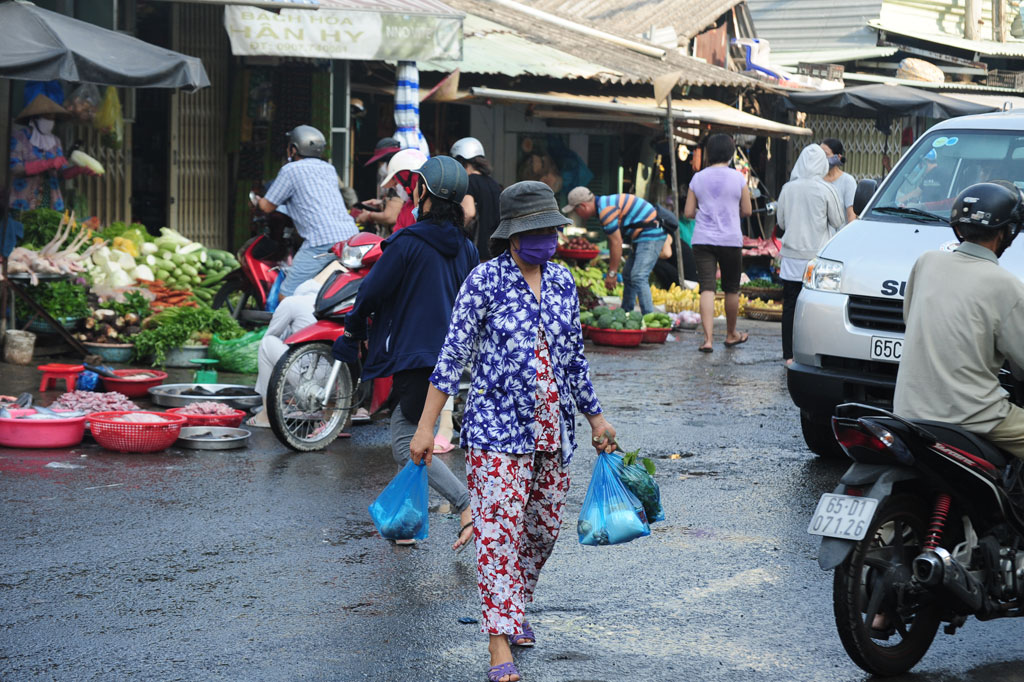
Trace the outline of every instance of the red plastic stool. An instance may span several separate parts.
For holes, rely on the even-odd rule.
[[[50,363],[38,366],[37,369],[43,372],[41,381],[39,391],[45,391],[51,388],[57,388],[59,380],[63,379],[65,382],[65,387],[67,391],[74,391],[77,378],[84,370],[84,366],[67,364]]]

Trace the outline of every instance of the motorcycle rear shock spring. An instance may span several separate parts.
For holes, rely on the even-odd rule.
[[[951,497],[945,493],[940,493],[936,499],[931,521],[924,545],[924,550],[930,550],[939,547],[942,539],[944,528],[951,504]]]

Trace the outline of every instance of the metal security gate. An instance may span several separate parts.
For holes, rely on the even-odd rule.
[[[229,94],[228,78],[229,48],[222,21],[223,7],[175,3],[173,8],[172,29],[172,49],[201,59],[211,82],[211,86],[194,93],[177,92],[171,96],[171,145],[169,182],[169,226],[190,238],[216,248],[225,248],[228,243],[228,209],[231,199],[228,192],[228,162],[225,140],[227,125]]]
[[[116,221],[130,222],[131,214],[130,196],[132,184],[132,123],[126,119],[123,129],[123,140],[120,148],[114,149],[101,142],[102,134],[91,125],[80,125],[73,128],[73,137],[83,151],[94,157],[104,166],[105,174],[100,177],[81,175],[69,182],[84,199],[87,212],[79,215],[80,220],[95,215],[102,227]],[[122,105],[124,109],[126,91],[121,89]],[[67,192],[65,196],[66,202],[71,193]],[[75,207],[68,203],[68,208]]]
[[[887,174],[883,167],[883,156],[887,151],[893,167],[901,156],[901,132],[905,124],[903,119],[894,120],[887,140],[885,135],[877,130],[874,119],[860,118],[846,118],[831,116],[808,114],[803,124],[814,131],[813,137],[791,137],[792,152],[791,159],[794,164],[801,150],[809,143],[817,143],[826,138],[836,138],[844,144],[846,163],[843,169],[858,179],[883,177]]]

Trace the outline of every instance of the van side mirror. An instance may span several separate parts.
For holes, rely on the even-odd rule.
[[[853,202],[853,210],[856,215],[860,216],[862,212],[876,191],[878,183],[875,179],[861,179],[858,183]]]

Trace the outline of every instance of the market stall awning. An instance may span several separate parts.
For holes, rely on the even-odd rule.
[[[224,21],[233,55],[319,58],[324,59],[391,60],[462,59],[462,13],[437,0],[318,0],[318,8],[314,10],[283,7],[279,10],[225,4]]]
[[[210,82],[199,59],[147,43],[138,39],[26,3],[10,0],[0,3],[0,77],[23,80],[62,80],[126,87],[152,87],[197,89],[209,86]]]
[[[478,87],[472,89],[472,94],[477,97],[534,104],[533,115],[538,117],[565,118],[572,113],[566,109],[601,111],[627,122],[653,123],[664,119],[667,113],[664,107],[658,106],[654,98],[615,96],[580,95],[554,92],[542,93],[531,93]],[[722,102],[704,99],[674,99],[672,111],[674,121],[685,123],[706,124],[719,131],[743,133],[773,137],[802,136],[812,135],[811,129],[775,122],[734,108]],[[558,110],[546,110],[544,106],[558,107]]]
[[[959,116],[992,112],[999,108],[957,99],[926,90],[898,85],[877,84],[861,86],[828,92],[789,93],[787,107],[803,112],[857,118],[876,118],[880,116],[921,116],[930,118],[943,119]]]

